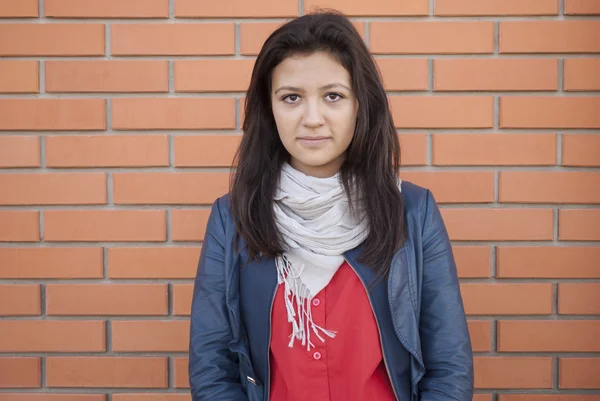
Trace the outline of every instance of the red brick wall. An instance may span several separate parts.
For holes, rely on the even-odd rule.
[[[478,401],[600,401],[600,49],[600,0],[587,0],[305,0],[0,0],[0,279],[0,401],[186,401],[188,322],[192,283],[210,203],[227,190],[228,168],[239,138],[244,96],[254,58],[267,34],[286,19],[318,5],[336,7],[350,15],[376,57],[389,93],[403,148],[403,178],[430,188],[440,203],[454,245],[474,347]]]

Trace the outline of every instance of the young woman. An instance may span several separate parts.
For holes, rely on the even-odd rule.
[[[193,401],[303,401],[472,400],[473,372],[470,340],[449,238],[434,198],[428,190],[398,179],[400,148],[381,78],[365,44],[349,20],[334,11],[298,17],[276,30],[266,41],[256,61],[246,99],[243,132],[231,192],[213,203],[200,258],[194,290],[191,320],[189,374]]]

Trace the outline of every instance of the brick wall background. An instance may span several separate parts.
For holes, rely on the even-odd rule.
[[[351,16],[376,58],[388,89],[403,148],[403,178],[430,188],[440,203],[454,245],[476,358],[476,401],[600,401],[600,93],[600,0],[250,0],[0,0],[0,295],[0,401],[189,401],[186,358],[192,281],[211,202],[227,190],[229,166],[240,135],[241,108],[254,58],[267,35],[288,17],[298,16],[315,5],[335,7]]]

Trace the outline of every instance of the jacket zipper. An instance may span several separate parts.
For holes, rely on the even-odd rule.
[[[269,320],[269,335],[267,345],[267,375],[264,381],[266,386],[266,397],[263,401],[269,401],[270,393],[270,382],[271,378],[270,373],[270,348],[272,333],[272,313],[278,286],[276,286],[274,290],[270,307]]]
[[[396,389],[393,383],[391,375],[389,369],[385,351],[382,338],[380,325],[379,320],[373,306],[370,295],[368,291],[365,283],[362,278],[352,264],[345,258],[344,259],[353,270],[358,277],[366,291],[369,301],[370,306],[377,324],[378,331],[383,358],[385,368],[389,378],[391,387],[392,387],[396,400],[400,400],[396,392]]]

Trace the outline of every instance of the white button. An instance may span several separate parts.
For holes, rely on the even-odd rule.
[[[313,299],[312,302],[313,306],[315,306],[316,307],[320,305],[320,300],[317,298]]]
[[[315,352],[313,355],[314,359],[317,360],[321,359],[321,355],[322,356],[320,352]]]

